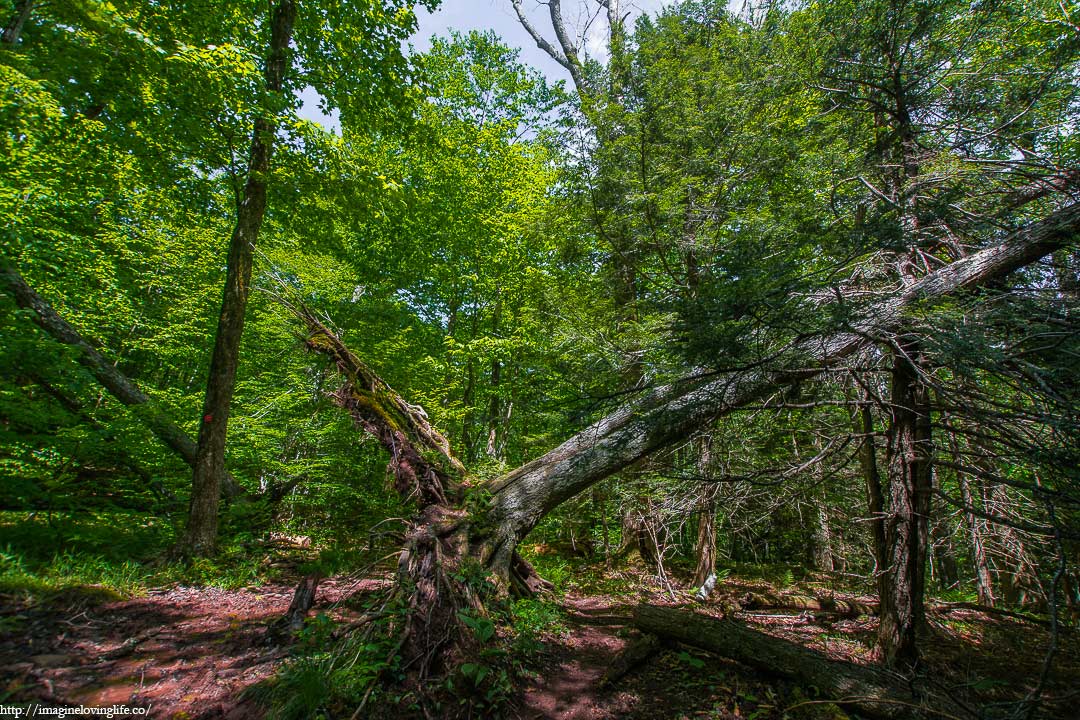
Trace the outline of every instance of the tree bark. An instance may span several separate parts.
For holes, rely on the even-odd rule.
[[[881,718],[910,718],[918,716],[919,704],[906,689],[893,683],[887,676],[872,669],[840,661],[832,661],[820,653],[755,630],[729,619],[721,620],[676,608],[639,605],[635,610],[634,623],[641,631],[710,651],[762,671],[795,680],[801,687],[813,687],[836,703],[855,708],[860,714]],[[942,709],[942,704],[935,702],[935,709]]]
[[[920,351],[913,341],[903,340],[894,356],[888,450],[887,455],[889,502],[885,523],[886,564],[879,576],[880,607],[879,644],[886,666],[915,667],[919,659],[916,636],[925,619],[924,601],[930,502],[932,491],[932,449],[928,389],[919,377],[918,358]]]
[[[698,508],[698,526],[695,553],[697,560],[693,581],[695,586],[704,590],[707,581],[715,576],[716,566],[715,485],[711,483],[702,483],[699,488]],[[703,477],[708,477],[711,463],[711,437],[705,434],[693,445],[699,449],[698,464],[698,472]]]
[[[14,267],[7,265],[0,268],[0,284],[12,296],[19,307],[30,311],[32,320],[55,340],[79,349],[77,359],[109,393],[124,405],[135,408],[139,417],[152,433],[191,467],[196,465],[196,444],[185,431],[175,423],[131,380],[122,373],[73,327],[58,314],[46,300],[30,287]],[[225,498],[235,498],[243,493],[241,486],[230,474],[225,473],[221,490]]]
[[[184,555],[205,555],[214,553],[218,524],[218,499],[224,474],[224,458],[228,421],[234,389],[247,302],[250,290],[254,251],[266,210],[267,184],[277,125],[272,109],[255,120],[249,160],[247,181],[238,208],[237,222],[230,241],[223,298],[211,361],[198,440],[188,524],[177,549]],[[272,97],[281,95],[290,64],[289,49],[297,10],[292,0],[280,0],[272,12],[270,46],[265,71],[265,87]]]
[[[475,490],[450,452],[448,442],[427,423],[426,416],[405,402],[344,346],[339,339],[304,308],[295,309],[307,328],[307,346],[332,358],[346,383],[335,398],[361,426],[375,435],[391,455],[391,466],[399,492],[416,500],[418,509],[408,528],[398,567],[400,585],[410,605],[402,648],[408,665],[424,676],[441,667],[470,636],[461,629],[460,613],[482,611],[482,602],[454,573],[468,560],[489,572],[505,589],[541,586],[532,569],[516,554],[517,545],[546,514],[566,500],[655,451],[677,442],[724,414],[763,397],[780,386],[811,378],[872,342],[874,337],[899,327],[906,310],[919,301],[945,296],[1001,277],[1070,242],[1080,223],[1080,204],[1066,208],[988,248],[933,272],[914,284],[871,305],[850,330],[793,343],[773,370],[753,369],[712,378],[653,388],[636,402],[625,405],[531,462]]]
[[[857,418],[858,425],[857,429],[863,436],[863,441],[859,451],[859,461],[867,495],[867,513],[869,521],[872,554],[874,561],[874,573],[876,577],[883,571],[886,561],[884,518],[884,495],[877,463],[877,452],[874,440],[875,428],[869,402],[869,395],[864,391]]]
[[[6,25],[0,40],[0,44],[7,47],[12,48],[18,44],[23,28],[31,13],[36,3],[36,0],[20,0],[16,5],[14,14]]]

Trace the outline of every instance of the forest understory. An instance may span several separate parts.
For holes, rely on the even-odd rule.
[[[1062,0],[672,0],[648,9],[631,0],[494,0],[520,40],[482,29],[418,39],[418,14],[477,10],[474,0],[0,0],[0,715],[115,705],[165,718],[713,718],[1023,720],[1076,718],[1080,680],[1080,5]]]
[[[498,627],[498,643],[518,657],[513,687],[507,686],[495,705],[473,709],[475,717],[662,720],[688,718],[834,718],[863,716],[838,698],[823,697],[818,689],[692,646],[671,642],[623,667],[616,660],[643,637],[632,616],[638,603],[681,609],[716,618],[733,618],[747,627],[819,653],[822,659],[867,666],[875,663],[876,616],[859,611],[873,608],[875,596],[838,590],[852,579],[814,573],[796,579],[784,568],[744,568],[744,574],[727,574],[705,603],[693,597],[693,588],[668,572],[663,582],[640,563],[613,570],[577,559],[564,586],[537,605],[543,621]],[[275,636],[273,629],[289,607],[303,555],[276,547],[263,560],[278,569],[277,580],[233,589],[179,584],[141,589],[134,598],[121,599],[107,586],[72,585],[29,596],[5,585],[0,623],[0,671],[5,705],[65,707],[123,705],[150,709],[152,718],[256,720],[272,714],[267,699],[277,671],[316,648],[310,632],[296,638]],[[1046,633],[1038,618],[977,608],[974,604],[940,603],[929,612],[920,682],[925,692],[1002,718],[1031,692],[1045,658]],[[325,638],[355,623],[395,582],[389,569],[366,576],[342,575],[322,580],[309,620]],[[1067,638],[1046,688],[1040,718],[1074,718],[1075,678],[1080,676],[1080,659],[1074,630]],[[361,717],[421,717],[407,699],[372,705]],[[816,597],[853,605],[828,610],[769,606],[785,598],[805,602]],[[347,718],[350,709],[330,707],[310,711]],[[953,717],[944,710],[927,717]]]

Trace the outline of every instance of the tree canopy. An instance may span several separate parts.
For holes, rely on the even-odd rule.
[[[251,544],[283,532],[311,537],[322,552],[305,573],[312,597],[322,577],[399,550],[386,648],[364,635],[357,646],[391,657],[355,686],[327,690],[355,708],[396,677],[429,715],[464,676],[463,712],[491,710],[500,680],[484,663],[489,610],[507,596],[550,591],[540,547],[579,554],[608,568],[631,562],[670,591],[681,572],[705,602],[724,564],[808,568],[877,596],[875,657],[892,670],[926,677],[927,597],[963,597],[984,608],[1038,614],[1049,630],[1043,664],[1010,707],[1021,718],[1050,709],[1062,635],[1080,606],[1080,246],[1080,32],[1077,8],[1056,1],[826,0],[758,4],[687,0],[635,18],[616,0],[580,0],[580,27],[568,0],[549,0],[543,25],[516,0],[508,2],[539,47],[570,72],[571,83],[551,82],[491,32],[449,33],[419,53],[408,44],[418,7],[435,10],[435,0],[160,2],[10,0],[0,7],[0,278],[0,528],[17,540],[44,517],[140,516],[159,529],[137,558],[249,557]],[[333,131],[299,115],[305,91],[341,120]],[[78,533],[59,531],[57,548],[80,550]],[[604,34],[601,60],[583,48]]]

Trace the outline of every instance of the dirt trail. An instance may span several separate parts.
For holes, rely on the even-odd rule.
[[[267,641],[266,627],[284,613],[292,597],[293,585],[273,584],[253,589],[235,590],[177,587],[150,591],[145,598],[88,606],[84,601],[62,613],[55,610],[25,611],[19,631],[0,638],[0,686],[11,701],[37,702],[50,707],[130,705],[151,708],[150,717],[183,720],[259,718],[262,713],[253,704],[240,700],[244,690],[270,676],[287,651]],[[344,597],[380,588],[386,581],[330,579],[321,586],[315,611],[346,614],[334,605]]]
[[[600,682],[614,657],[625,647],[627,641],[615,634],[619,627],[609,624],[608,618],[621,614],[629,619],[629,614],[599,598],[568,597],[565,602],[571,632],[569,637],[559,642],[553,656],[553,661],[534,682],[524,689],[522,705],[522,717],[532,719],[585,720],[624,717],[633,705],[634,699],[630,694],[600,690]],[[604,618],[603,624],[597,624],[593,618]]]

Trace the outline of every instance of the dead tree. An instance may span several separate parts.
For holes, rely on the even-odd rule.
[[[474,562],[505,591],[528,593],[544,585],[535,572],[517,553],[517,545],[552,510],[594,484],[645,457],[687,437],[719,417],[749,403],[762,400],[778,387],[812,378],[901,325],[905,312],[917,303],[977,287],[1027,265],[1073,241],[1080,224],[1080,205],[1071,205],[1011,235],[995,245],[942,268],[872,304],[843,331],[793,342],[770,369],[757,368],[654,388],[634,402],[621,407],[542,456],[505,475],[475,486],[451,452],[447,440],[356,356],[313,313],[298,308],[308,348],[331,357],[345,381],[335,400],[366,430],[373,434],[390,454],[397,492],[416,501],[416,512],[409,525],[399,563],[399,587],[411,608],[402,647],[408,665],[422,676],[435,672],[470,638],[461,628],[460,613],[482,612],[482,598],[460,579],[463,565]]]

